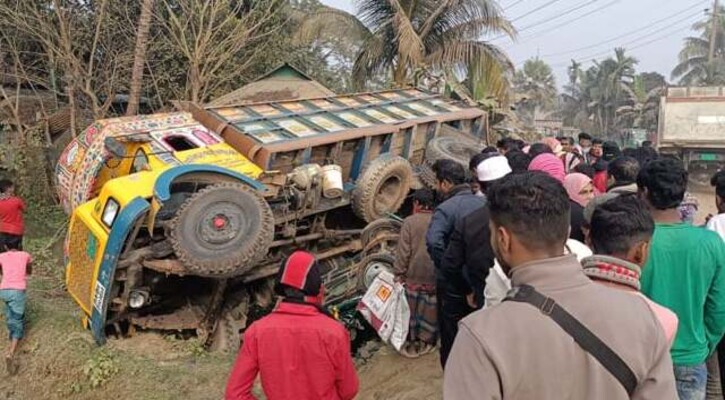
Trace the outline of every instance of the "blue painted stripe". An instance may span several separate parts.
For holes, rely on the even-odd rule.
[[[404,141],[402,153],[402,157],[407,158],[405,159],[410,159],[412,150],[412,143],[415,137],[415,133],[417,130],[415,126],[405,130],[403,134],[404,134]]]
[[[309,163],[311,159],[312,152],[312,148],[310,147],[308,147],[304,149],[302,156],[303,165]]]
[[[168,201],[170,197],[171,186],[174,180],[184,175],[192,173],[216,173],[238,179],[242,182],[259,191],[265,191],[266,187],[260,182],[235,171],[208,164],[191,164],[171,168],[162,173],[157,179],[154,188],[154,193],[158,200],[162,202]]]
[[[368,136],[363,139],[356,152],[353,161],[351,170],[350,175],[351,180],[356,181],[360,175],[370,147],[371,141],[371,137]]]
[[[150,208],[149,202],[138,196],[120,211],[111,229],[102,260],[93,292],[93,305],[90,325],[95,341],[100,345],[105,344],[105,331],[106,319],[112,286],[119,257],[128,236],[138,219],[142,217]]]
[[[386,135],[381,149],[381,154],[390,152],[390,150],[392,143],[393,137],[393,133]]]

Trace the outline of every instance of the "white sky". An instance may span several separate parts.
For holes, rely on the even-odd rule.
[[[501,5],[520,33],[516,43],[503,39],[493,40],[506,51],[518,67],[527,59],[539,55],[553,67],[558,85],[562,86],[566,80],[566,69],[572,58],[578,61],[589,61],[593,58],[601,59],[613,53],[614,47],[622,46],[628,49],[628,53],[639,60],[638,71],[656,71],[662,73],[669,80],[671,71],[677,63],[677,56],[685,37],[694,34],[690,28],[693,22],[704,18],[704,10],[712,7],[712,0],[500,0]],[[320,0],[325,4],[352,12],[355,10],[353,0]]]

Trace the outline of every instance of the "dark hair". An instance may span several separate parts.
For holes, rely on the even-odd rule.
[[[500,149],[504,149],[508,147],[508,145],[513,144],[514,144],[515,140],[514,139],[509,137],[504,137],[506,138],[499,139],[496,143],[496,147]]]
[[[551,148],[547,145],[543,143],[535,143],[530,146],[530,148],[528,154],[532,159],[539,155],[547,153],[549,153],[553,154],[553,152]]]
[[[595,172],[595,173],[603,171],[607,171],[609,163],[602,158],[599,158],[592,166]]]
[[[520,237],[526,246],[536,249],[546,249],[563,246],[569,236],[570,222],[570,202],[566,191],[559,181],[542,172],[527,172],[518,174],[511,174],[503,178],[489,189],[487,193],[488,205],[492,221],[498,226],[505,227]]]
[[[646,140],[642,142],[641,146],[644,148],[651,148],[653,144],[652,141],[648,140]]]
[[[610,162],[607,169],[609,176],[613,177],[616,183],[621,184],[630,184],[636,182],[637,176],[639,172],[639,164],[636,159],[629,157],[619,157]]]
[[[622,153],[617,143],[611,141],[607,141],[603,143],[603,158],[607,161],[611,161],[621,156]]]
[[[725,199],[725,170],[721,170],[712,177],[710,182],[712,186],[716,188],[716,193],[719,198]]]
[[[436,176],[436,179],[441,182],[447,181],[454,185],[459,185],[466,182],[466,172],[461,164],[449,159],[439,159],[433,164],[432,168]]]
[[[412,200],[427,209],[433,209],[435,205],[435,196],[432,190],[426,188],[420,189],[413,192],[412,196]]]
[[[496,147],[488,146],[481,151],[482,154],[497,153],[498,153],[498,149]]]
[[[22,248],[22,239],[19,237],[15,237],[6,239],[3,245],[4,249],[5,247],[5,251],[14,250],[21,250]]]
[[[524,147],[526,147],[526,142],[520,139],[515,139],[514,142],[516,146],[516,149],[521,150],[523,150]]]
[[[518,150],[507,152],[506,157],[511,168],[513,173],[520,173],[528,171],[529,164],[531,163],[532,158],[527,154]]]
[[[650,147],[642,147],[637,149],[634,158],[636,158],[641,168],[648,163],[659,158],[659,156],[655,149]]]
[[[650,239],[654,232],[654,221],[643,202],[633,194],[629,195],[620,195],[597,206],[593,213],[590,225],[590,235],[594,252],[603,255],[618,255],[625,254],[636,244]]]
[[[675,208],[683,201],[685,192],[687,188],[688,174],[683,165],[680,161],[674,159],[662,158],[650,162],[642,166],[637,178],[637,184],[640,190],[647,189],[647,198],[653,207],[659,210],[663,210]]]
[[[602,139],[597,138],[593,138],[595,139],[592,139],[592,145],[603,145],[603,143]]]
[[[1,181],[0,179],[0,193],[6,193],[8,189],[9,189],[14,186],[13,182],[10,180],[6,179],[2,179]]]
[[[470,158],[469,165],[469,170],[474,171],[475,171],[479,164],[488,158],[489,153],[477,153]]]
[[[578,136],[579,141],[584,140],[592,140],[592,136],[587,133],[583,132],[581,132]]]
[[[588,164],[582,163],[581,163],[574,167],[573,171],[579,173],[581,173],[587,176],[591,179],[593,179],[596,173],[594,167]]]
[[[632,148],[626,148],[622,150],[622,154],[623,156],[628,157],[636,158],[637,152],[638,154],[638,149]]]

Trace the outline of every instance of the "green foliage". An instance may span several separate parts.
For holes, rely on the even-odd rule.
[[[683,47],[679,54],[679,62],[672,72],[672,79],[677,79],[680,85],[691,86],[710,86],[725,85],[725,7],[721,6],[716,16],[709,14],[707,18],[694,24],[693,28],[699,35],[685,38]],[[718,27],[714,45],[713,61],[709,59],[712,36],[713,18],[717,18],[716,23]]]
[[[97,388],[101,386],[119,372],[119,366],[115,355],[109,350],[105,348],[102,348],[94,352],[93,356],[87,361],[83,367],[83,372],[86,377],[91,388]]]
[[[537,113],[544,113],[553,110],[556,101],[557,91],[555,79],[551,67],[543,60],[537,58],[526,61],[522,69],[516,72],[513,81],[517,99],[517,107],[520,116],[532,127]]]

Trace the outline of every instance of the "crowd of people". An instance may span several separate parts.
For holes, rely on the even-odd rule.
[[[435,191],[421,189],[413,193],[413,213],[403,221],[394,267],[395,278],[405,285],[411,313],[408,342],[399,353],[413,359],[438,349],[444,374],[444,399],[722,399],[725,370],[725,342],[718,353],[725,327],[725,170],[712,177],[719,215],[709,216],[705,227],[693,224],[698,205],[687,192],[688,174],[678,159],[658,155],[649,142],[636,149],[624,149],[582,133],[576,145],[571,138],[547,138],[531,145],[505,138],[472,158],[467,168],[454,160],[437,160],[433,166],[438,184]],[[250,399],[255,376],[260,373],[267,398],[352,399],[359,385],[347,349],[347,333],[320,309],[322,292],[318,268],[313,256],[294,253],[279,272],[277,289],[283,300],[274,313],[249,327],[227,390],[227,399]],[[303,341],[304,347],[283,345]]]

